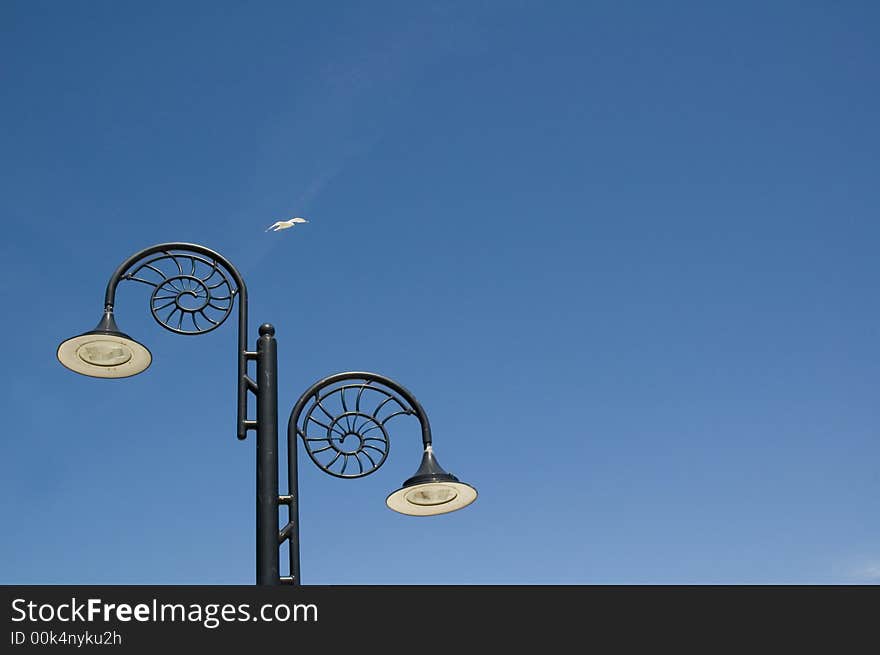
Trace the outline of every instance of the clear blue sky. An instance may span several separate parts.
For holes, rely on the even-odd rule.
[[[321,376],[344,370],[377,370],[409,387],[429,411],[439,462],[481,492],[474,505],[433,519],[399,516],[384,507],[384,497],[416,470],[420,450],[417,427],[402,420],[386,465],[367,479],[341,482],[301,460],[303,580],[306,584],[537,583],[880,583],[880,263],[880,10],[874,2],[335,2],[21,2],[0,6],[2,264],[5,432],[0,461],[0,583],[253,583],[254,440],[235,440],[235,321],[203,337],[176,337],[153,322],[143,286],[121,286],[116,315],[122,329],[152,348],[153,366],[136,378],[112,381],[78,377],[55,361],[58,342],[95,326],[109,275],[132,252],[163,241],[194,241],[220,251],[241,269],[250,290],[251,340],[262,321],[278,326],[281,424],[301,391]],[[297,214],[312,222],[278,234],[263,232],[270,223]]]

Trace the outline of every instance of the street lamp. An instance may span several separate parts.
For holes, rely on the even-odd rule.
[[[115,293],[120,281],[135,281],[151,287],[150,310],[157,323],[176,334],[197,335],[214,330],[228,318],[238,297],[238,355],[237,438],[243,441],[250,430],[256,431],[256,577],[258,585],[300,584],[297,452],[299,438],[311,460],[323,471],[338,478],[359,478],[374,472],[386,461],[390,445],[387,422],[400,415],[414,415],[420,422],[423,447],[422,462],[416,473],[385,499],[388,508],[414,517],[441,514],[461,509],[476,500],[477,490],[442,469],[434,455],[430,425],[422,406],[408,390],[390,378],[371,372],[348,372],[335,374],[313,383],[298,399],[289,416],[287,441],[289,493],[279,495],[278,464],[277,344],[273,325],[261,324],[255,351],[247,351],[247,288],[238,270],[222,255],[201,245],[177,242],[154,245],[130,256],[113,272],[106,289],[103,316],[95,329],[63,341],[56,352],[60,363],[72,371],[101,379],[129,377],[147,369],[152,361],[150,350],[120,330],[114,319]],[[280,575],[280,547],[289,541],[289,576]],[[247,419],[248,391],[256,397],[256,419]],[[288,522],[279,530],[279,505],[288,506]],[[256,379],[249,377],[249,361],[256,361]]]

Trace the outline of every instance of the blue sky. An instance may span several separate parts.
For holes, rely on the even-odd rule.
[[[400,422],[387,463],[372,476],[338,481],[301,459],[303,582],[309,584],[879,583],[880,579],[880,307],[879,302],[880,10],[871,2],[685,2],[73,3],[28,1],[0,6],[2,277],[6,366],[1,398],[7,426],[0,461],[0,582],[16,584],[252,584],[254,577],[254,440],[235,440],[235,321],[201,337],[178,337],[155,325],[140,285],[121,286],[116,315],[121,328],[151,348],[154,363],[144,375],[116,381],[79,377],[57,364],[56,345],[98,322],[106,279],[127,255],[155,243],[190,240],[220,251],[242,271],[250,293],[251,341],[260,322],[277,325],[282,425],[300,392],[325,374],[372,369],[398,380],[416,394],[431,418],[440,464],[480,490],[479,500],[461,512],[429,519],[400,516],[385,508],[383,498],[416,470],[420,449],[417,425]],[[278,234],[263,232],[270,223],[297,214],[311,222]]]

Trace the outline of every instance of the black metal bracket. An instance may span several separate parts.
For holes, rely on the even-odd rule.
[[[427,415],[412,393],[395,381],[377,373],[356,371],[335,374],[317,381],[302,394],[292,409],[288,423],[288,494],[279,496],[277,502],[288,506],[289,518],[278,534],[279,545],[289,540],[289,576],[278,577],[281,584],[300,584],[298,500],[298,437],[302,440],[309,458],[324,472],[338,478],[361,478],[378,470],[386,460],[390,450],[390,440],[387,423],[396,416],[415,415],[420,423],[423,446],[431,446],[431,430]]]
[[[150,311],[156,321],[164,328],[177,334],[190,335],[204,334],[218,328],[231,313],[234,302],[238,297],[238,349],[237,439],[246,439],[248,430],[256,430],[256,422],[247,419],[247,392],[258,393],[256,383],[247,375],[247,362],[256,358],[256,353],[247,351],[248,315],[247,288],[239,271],[222,255],[202,245],[182,242],[170,242],[149,247],[134,254],[124,261],[111,276],[105,294],[105,311],[113,313],[117,285],[124,280],[134,281],[153,287],[150,299]]]

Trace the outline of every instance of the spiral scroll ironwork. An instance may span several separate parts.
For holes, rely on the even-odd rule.
[[[301,414],[297,432],[302,439],[309,456],[316,465],[328,474],[342,478],[359,478],[374,472],[384,463],[389,453],[390,443],[386,423],[395,416],[415,414],[414,409],[400,395],[374,380],[355,381],[348,379],[315,390]]]
[[[163,327],[177,334],[194,335],[210,332],[220,326],[232,311],[235,295],[238,290],[222,266],[216,261],[198,253],[164,251],[140,263],[122,276],[123,279],[144,283],[153,287],[150,302],[150,310],[155,320]]]

